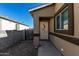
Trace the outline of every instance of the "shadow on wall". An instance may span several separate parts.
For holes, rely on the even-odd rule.
[[[29,30],[27,31],[27,30],[20,30],[20,31],[17,31],[17,30],[7,30],[7,31],[2,30],[0,33],[1,36],[0,36],[0,49],[7,48],[7,47],[10,47],[11,45],[14,45],[17,42],[21,41],[21,40],[26,40],[27,39],[27,36],[28,38],[30,37],[30,34],[29,34],[29,37],[28,37],[28,33],[27,33]],[[31,31],[30,32],[31,32]],[[26,33],[27,33],[27,34]],[[32,34],[32,33],[31,33]]]

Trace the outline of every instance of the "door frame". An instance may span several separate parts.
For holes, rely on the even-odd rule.
[[[46,39],[40,39],[40,21],[42,21],[47,20],[48,22],[48,40],[50,40],[49,34],[50,30],[50,18],[52,17],[39,17],[39,40],[44,41]]]

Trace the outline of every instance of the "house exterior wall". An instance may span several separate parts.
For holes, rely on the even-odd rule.
[[[78,17],[79,13],[79,3],[74,3],[74,36],[79,38],[79,25],[78,27],[79,23],[79,15]]]
[[[54,11],[55,13],[65,4],[63,3],[56,3],[54,7]]]
[[[1,26],[2,23],[0,18],[0,31],[2,27]]]
[[[50,36],[51,41],[55,44],[55,46],[59,49],[57,50],[61,51],[62,54],[68,56],[68,55],[73,56],[71,55],[75,56],[79,55],[79,51],[77,50],[79,50],[79,46],[65,40],[55,36],[51,35]],[[79,13],[78,14],[79,10],[79,4],[76,4],[75,2],[74,7],[74,37],[75,37],[79,38],[79,29],[78,25],[79,21],[78,18],[79,20],[79,15],[78,17]],[[56,4],[55,7],[55,12],[56,10],[55,14],[57,11],[63,4]],[[53,27],[51,25],[49,26]],[[50,23],[52,24],[54,23]]]
[[[53,6],[52,4],[52,6],[41,9],[40,9],[36,11],[32,12],[34,20],[34,34],[39,34],[39,17],[48,17],[52,16],[52,18],[50,20],[50,30],[49,31],[53,33],[55,33],[54,30],[54,26],[55,22],[54,24],[54,18],[53,17],[57,12],[64,4],[65,3],[57,3]],[[79,46],[70,42],[56,36],[54,36],[50,34],[50,39],[53,44],[54,42],[54,45],[58,48],[59,52],[60,50],[62,54],[65,55],[71,55],[76,56],[74,55],[79,55],[79,51],[77,50],[79,50]],[[74,9],[73,13],[74,11],[74,35],[66,35],[68,36],[72,36],[78,38],[79,38],[79,25],[78,27],[79,23],[79,19],[78,21],[79,17],[79,12],[78,14],[79,10],[79,4],[78,3],[74,3],[73,5]],[[37,36],[34,36],[34,45],[35,47],[39,45],[39,35],[35,35]],[[59,32],[58,34],[60,34]],[[64,33],[64,35],[65,35],[65,34]]]
[[[14,22],[0,18],[0,30],[23,30],[27,29],[25,30],[29,29],[29,26],[27,26],[23,25],[16,22]],[[19,29],[16,28],[17,24],[18,24],[19,28]]]
[[[64,40],[64,39],[59,38],[55,36],[51,36],[52,39],[51,39],[54,44],[63,55],[68,56],[75,56],[79,55],[79,46],[78,46],[74,44]]]
[[[33,12],[33,17],[35,21],[34,22],[34,33],[39,33],[39,17],[53,17],[54,13],[53,11],[54,11],[52,6],[51,6],[47,8],[40,9],[37,11]]]
[[[34,43],[33,41],[35,47],[37,47],[39,44],[39,35],[38,37],[39,33],[39,25],[40,27],[39,22],[40,22],[39,19],[41,17],[53,17],[54,13],[53,11],[54,11],[53,7],[51,6],[50,6],[47,8],[39,9],[39,10],[32,13],[33,14],[34,22],[34,31],[33,32],[36,36],[35,35],[33,39]]]
[[[25,30],[30,29],[28,28],[30,27],[26,26],[19,24],[19,30]]]
[[[50,27],[50,32],[54,32],[54,18],[51,18],[50,21],[50,26],[49,29]]]
[[[1,25],[2,28],[0,29],[5,30],[16,30],[16,23],[6,20],[2,19],[1,24]]]
[[[58,3],[53,6],[52,5],[53,8],[53,10],[54,16],[58,10],[65,4],[63,3]],[[50,32],[54,32],[54,18],[53,16],[50,20]],[[50,36],[50,38],[51,38],[51,37]]]

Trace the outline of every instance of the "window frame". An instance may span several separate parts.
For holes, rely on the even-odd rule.
[[[56,30],[59,30],[59,29],[57,29],[57,17],[59,16],[60,19],[60,14],[57,15],[56,18],[55,18],[56,20],[55,20],[55,28]],[[60,27],[60,28],[62,28]],[[61,22],[60,22],[61,23]],[[61,25],[61,24],[60,24]]]
[[[56,22],[55,27],[56,30],[66,30],[66,29],[61,29],[62,13],[68,9],[68,6],[59,13],[55,18],[55,22]],[[60,17],[60,29],[57,29],[57,16],[59,16]],[[68,30],[68,29],[67,30]]]
[[[73,3],[65,3],[56,13],[54,17],[54,32],[57,33],[65,34],[70,35],[74,35],[74,12]],[[56,16],[66,8],[68,7],[68,30],[64,29],[66,30],[61,29],[57,30],[56,27]]]

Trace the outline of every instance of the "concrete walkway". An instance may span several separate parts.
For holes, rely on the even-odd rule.
[[[0,56],[37,56],[38,50],[34,48],[33,49],[32,40],[24,40],[26,41],[21,41],[17,43],[12,46],[2,50],[0,50]]]
[[[41,45],[38,49],[38,56],[62,56],[62,54],[55,48],[51,42],[47,41],[40,41],[40,45]]]

